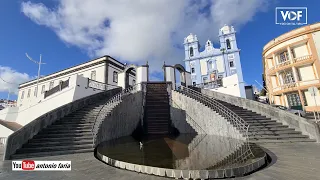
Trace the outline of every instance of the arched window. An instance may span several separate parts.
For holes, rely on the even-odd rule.
[[[230,40],[228,38],[226,41],[227,49],[231,49],[231,47]]]
[[[117,83],[118,81],[118,74],[115,70],[113,73],[113,82]]]
[[[190,47],[190,57],[193,57],[194,53],[193,51],[193,47]]]
[[[210,46],[210,42],[208,42],[207,45]]]

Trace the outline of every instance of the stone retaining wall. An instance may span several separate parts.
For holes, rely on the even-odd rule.
[[[120,104],[116,106],[101,124],[98,129],[98,134],[94,137],[95,147],[102,142],[121,137],[131,135],[133,131],[137,128],[138,124],[143,117],[143,107],[142,109],[143,101],[143,93],[144,92],[140,91],[133,94],[131,94],[125,97]]]
[[[214,111],[203,104],[176,91],[172,91],[171,116],[172,122],[175,127],[182,133],[188,133],[192,127],[192,129],[199,134],[206,134],[234,138],[234,139],[245,140],[241,133],[235,128],[223,117]]]

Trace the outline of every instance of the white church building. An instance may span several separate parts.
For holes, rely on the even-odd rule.
[[[186,71],[188,71],[191,73],[191,77],[192,85],[213,90],[232,95],[245,98],[246,97],[241,65],[240,58],[240,50],[237,45],[236,36],[236,32],[233,26],[228,26],[226,25],[219,30],[219,36],[220,48],[215,48],[210,40],[206,41],[204,50],[200,53],[200,44],[196,35],[191,34],[184,39],[185,55],[185,59],[184,59]]]

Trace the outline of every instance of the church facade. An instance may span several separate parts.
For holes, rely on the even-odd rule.
[[[239,87],[239,95],[236,96],[244,97],[245,92],[241,65],[240,58],[240,50],[237,45],[236,32],[233,26],[228,26],[226,25],[219,30],[219,36],[220,48],[215,48],[210,40],[207,40],[204,50],[200,53],[200,44],[196,35],[191,34],[184,39],[185,55],[185,59],[184,59],[186,70],[191,73],[191,80],[193,85],[213,89],[219,88],[223,86],[225,88],[229,88],[226,86],[235,86],[235,84],[239,85],[244,87]],[[232,81],[228,82],[224,82],[227,78],[233,76]],[[217,84],[213,84],[213,82],[222,82]]]

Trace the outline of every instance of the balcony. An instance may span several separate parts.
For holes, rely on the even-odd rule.
[[[294,82],[286,84],[273,88],[273,95],[276,95],[284,93],[293,91],[302,90],[308,89],[308,88],[313,86],[320,87],[320,80],[318,79],[312,79],[314,80],[310,80]]]
[[[304,65],[315,62],[314,61],[314,59],[312,55],[305,55],[307,56],[303,56],[295,58],[291,61],[287,60],[279,64],[278,64],[274,67],[272,67],[268,69],[268,73],[269,75],[273,75],[277,72],[291,67],[293,66],[297,67],[303,65]]]

